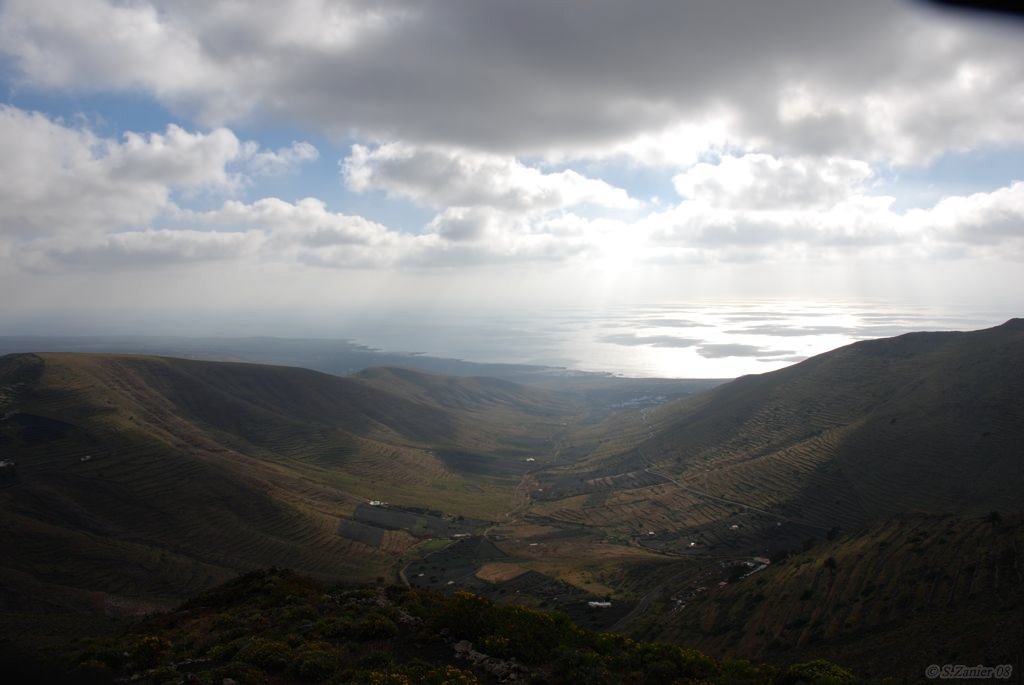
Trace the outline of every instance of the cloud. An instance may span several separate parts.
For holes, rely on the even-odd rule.
[[[215,227],[224,227],[236,230],[257,229],[294,238],[308,245],[362,244],[371,245],[389,241],[393,231],[383,225],[358,216],[329,211],[323,201],[315,198],[305,198],[292,203],[276,198],[263,198],[251,203],[232,200],[227,201],[218,209],[201,212],[181,211],[177,217],[178,221],[196,222]]]
[[[874,194],[866,182],[869,169],[853,160],[823,160],[817,165],[807,159],[788,160],[761,155],[747,155],[741,158],[726,157],[719,165],[704,164],[675,177],[688,198],[667,209],[651,213],[637,222],[637,227],[650,237],[649,255],[660,262],[717,261],[782,261],[837,260],[857,256],[878,260],[994,257],[1017,260],[1024,259],[1024,182],[966,196],[948,196],[931,207],[894,211],[895,197]]]
[[[921,232],[931,232],[937,239],[985,248],[1012,244],[1019,252],[1024,246],[1024,181],[1016,181],[1009,186],[985,193],[976,193],[969,196],[953,196],[944,198],[931,208],[910,210],[906,215],[906,223]]]
[[[403,261],[416,247],[416,237],[396,231],[360,216],[329,211],[323,201],[313,198],[305,198],[293,203],[276,198],[264,198],[251,203],[229,200],[218,209],[202,212],[182,212],[178,219],[220,231],[260,231],[263,236],[261,260],[341,268],[389,267]]]
[[[446,210],[434,218],[428,226],[429,230],[448,240],[461,241],[482,239],[497,230],[497,216],[495,212],[481,208],[453,207]]]
[[[139,2],[7,0],[0,14],[0,43],[24,87],[80,91],[142,90],[212,126],[258,115],[302,123],[345,136],[448,145],[520,155],[577,155],[634,154],[648,161],[692,163],[700,150],[730,142],[775,154],[837,156],[917,164],[951,151],[1023,139],[1019,31],[990,22],[933,12],[920,3],[874,0],[859,3],[794,0],[772,3],[651,1],[642,6],[486,1],[479,0],[364,3],[293,0],[259,8],[245,3]]]
[[[26,253],[28,266],[37,270],[53,270],[57,265],[73,268],[143,268],[171,264],[232,260],[256,252],[263,238],[256,232],[239,233],[189,230],[144,230],[110,234],[99,240],[80,242],[61,240],[42,243]]]
[[[505,155],[397,143],[373,147],[356,145],[344,164],[347,181],[356,189],[379,189],[438,208],[436,216],[417,230],[398,230],[359,216],[330,211],[324,201],[313,197],[291,202],[269,196],[247,202],[231,199],[256,176],[276,174],[318,157],[318,150],[303,141],[272,152],[241,140],[227,128],[193,132],[172,124],[160,132],[129,132],[116,139],[100,137],[88,129],[8,106],[0,108],[0,171],[8,182],[0,187],[0,233],[8,237],[0,248],[5,255],[34,254],[56,269],[75,254],[85,262],[122,264],[136,257],[140,263],[206,259],[207,250],[222,249],[217,259],[253,259],[342,268],[423,268],[522,263],[573,264],[587,262],[622,271],[632,265],[771,261],[780,263],[837,261],[853,257],[874,261],[977,258],[1024,260],[1024,181],[985,193],[943,198],[933,206],[897,212],[892,197],[872,194],[870,167],[848,158],[788,158],[761,154],[727,155],[677,174],[676,183],[686,195],[673,206],[653,210],[642,207],[619,187],[570,171],[546,171]],[[258,231],[266,240],[232,253],[237,236],[199,237],[160,233],[169,229],[226,234]],[[199,194],[205,202],[226,198],[218,210],[196,211],[181,205]]]
[[[871,165],[859,160],[832,158],[779,158],[766,154],[747,154],[740,157],[725,155],[716,164],[704,163],[696,164],[673,178],[673,184],[681,196],[715,207],[764,210],[769,209],[829,207],[847,199],[857,192],[862,192],[866,182],[872,175]]]
[[[600,180],[587,178],[572,170],[545,173],[538,168],[527,166],[512,157],[436,147],[422,147],[399,143],[389,143],[372,149],[356,144],[341,165],[347,186],[356,191],[377,189],[433,207],[489,207],[513,213],[536,212],[588,204],[614,209],[631,209],[640,206],[626,191]]]
[[[0,233],[24,239],[46,235],[76,233],[83,239],[132,228],[146,227],[163,216],[180,212],[174,196],[204,194],[213,197],[232,194],[253,176],[279,174],[318,156],[314,146],[302,141],[277,151],[264,151],[254,142],[242,142],[227,128],[191,132],[171,123],[163,132],[126,132],[118,139],[100,137],[87,128],[68,126],[62,121],[9,106],[0,106],[0,177]]]
[[[500,231],[485,209],[477,210],[482,216],[458,216],[451,212],[443,215],[450,225],[435,219],[423,233],[416,234],[399,231],[360,216],[329,211],[322,200],[307,198],[292,203],[276,198],[264,198],[252,203],[230,200],[218,209],[204,212],[179,212],[175,220],[210,229],[236,231],[259,230],[266,236],[260,258],[269,261],[303,264],[327,268],[427,268],[537,262],[562,263],[592,248],[584,241],[562,239],[543,232],[531,233],[525,225],[516,230],[501,226]],[[483,221],[483,228],[475,227],[474,220]]]
[[[290,147],[280,149],[276,151],[266,150],[261,150],[259,144],[253,141],[249,141],[242,147],[241,156],[247,173],[254,176],[277,176],[295,171],[301,164],[316,161],[319,157],[319,152],[316,147],[306,141],[294,141]]]
[[[160,97],[179,97],[190,92],[201,93],[210,89],[202,84],[213,76],[214,65],[188,24],[172,21],[153,4],[119,5],[98,0],[83,0],[70,5],[58,2],[16,0],[5,4],[0,22],[0,38],[26,80],[39,86],[52,88],[107,89],[145,88]]]
[[[215,129],[207,133],[191,133],[171,124],[164,133],[127,133],[119,140],[101,138],[86,129],[69,127],[38,113],[27,112],[8,106],[0,106],[0,146],[5,152],[0,158],[0,232],[19,235],[73,231],[98,231],[147,222],[169,205],[173,190],[229,189],[235,181],[226,165],[238,155],[239,141],[228,129]]]
[[[120,182],[147,182],[177,187],[197,187],[205,185],[228,187],[233,182],[225,165],[239,156],[240,142],[230,130],[219,128],[207,133],[191,133],[171,123],[164,134],[156,133],[142,134],[127,132],[120,143],[104,142],[107,155],[102,159],[113,180]]]

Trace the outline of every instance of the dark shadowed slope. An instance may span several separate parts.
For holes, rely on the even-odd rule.
[[[741,378],[692,400],[666,406],[654,419],[659,430],[641,448],[644,455],[680,480],[699,484],[713,494],[779,510],[827,525],[858,522],[910,511],[937,513],[987,512],[993,509],[1019,508],[1024,472],[1024,320],[1014,319],[999,327],[968,333],[919,333],[857,343],[811,359],[778,372]]]
[[[904,677],[909,682],[922,682],[928,664],[1012,664],[1014,677],[1024,665],[1024,524],[1019,516],[1003,514],[998,517],[903,515],[830,542],[820,542],[811,549],[723,587],[700,579],[676,585],[656,600],[633,628],[637,635],[689,645],[712,654],[782,662],[824,658],[856,668],[863,675]]]

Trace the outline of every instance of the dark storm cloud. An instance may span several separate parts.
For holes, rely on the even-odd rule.
[[[679,118],[702,113],[723,100],[742,105],[744,128],[812,153],[828,153],[846,145],[870,146],[861,121],[834,111],[803,119],[799,127],[778,120],[779,80],[796,68],[802,81],[829,83],[832,88],[858,90],[891,78],[901,65],[915,62],[904,39],[913,25],[913,16],[888,2],[824,3],[817,0],[780,3],[721,2],[696,4],[676,2],[619,3],[465,2],[416,3],[413,16],[397,21],[384,38],[359,44],[342,60],[307,58],[298,70],[278,75],[276,104],[329,127],[354,123],[380,137],[398,137],[518,151],[600,143],[672,123]],[[916,78],[928,81],[927,69]]]
[[[10,1],[3,10],[0,39],[23,82],[44,87],[93,90],[143,88],[180,110],[194,112],[209,122],[241,120],[253,114],[314,125],[346,136],[355,129],[376,138],[431,142],[522,153],[592,148],[727,110],[735,136],[769,141],[776,150],[820,154],[848,151],[870,154],[883,148],[910,158],[1016,131],[1021,107],[1012,88],[1021,61],[1013,56],[1020,35],[978,22],[943,20],[913,4],[876,0],[858,3],[820,0],[684,2],[665,0],[634,3],[451,0],[367,3],[232,5],[206,2],[111,5],[95,0],[76,3]],[[969,62],[985,71],[971,99],[948,87],[960,64]],[[863,102],[884,103],[888,115],[881,121]],[[97,33],[96,24],[124,29]],[[892,136],[879,136],[878,126],[887,127]]]

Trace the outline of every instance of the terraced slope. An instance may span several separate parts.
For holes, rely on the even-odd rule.
[[[774,514],[779,522],[805,524],[823,531],[836,527],[848,530],[904,512],[976,514],[1019,508],[1024,476],[1024,320],[1014,319],[999,327],[968,333],[917,333],[853,344],[774,373],[740,378],[697,397],[666,405],[649,413],[649,434],[636,448],[582,462],[561,474],[551,473],[545,484],[545,500],[575,496],[586,483],[628,479],[645,489],[619,517],[625,522],[638,519],[644,509],[678,511],[674,525],[701,525],[701,515],[686,523],[694,498],[719,511],[709,516]],[[672,480],[672,485],[652,486],[635,476],[640,470]],[[566,499],[562,517],[578,508]]]
[[[924,681],[924,669],[931,664],[1012,664],[1016,675],[1024,658],[1024,526],[1019,516],[975,517],[916,515],[896,518],[819,546],[723,587],[696,574],[693,581],[674,585],[633,628],[641,636],[691,645],[710,654],[782,662],[795,659],[826,658],[844,664],[855,664],[863,675],[903,677],[912,682]]]
[[[182,597],[244,570],[267,565],[287,566],[330,578],[370,579],[384,574],[416,539],[406,531],[382,529],[367,537],[339,534],[359,503],[375,498],[490,521],[504,513],[525,461],[519,454],[548,448],[547,436],[534,430],[539,420],[554,436],[566,408],[513,387],[503,387],[500,421],[489,403],[477,412],[479,382],[449,386],[463,401],[458,407],[428,396],[436,380],[419,374],[391,393],[382,382],[341,378],[301,369],[137,356],[59,353],[0,356],[0,542],[0,598],[6,609],[35,606],[41,597],[58,606],[100,607]],[[529,424],[532,449],[510,447]],[[486,460],[486,474],[473,470],[477,459]],[[458,447],[462,462],[442,457]]]

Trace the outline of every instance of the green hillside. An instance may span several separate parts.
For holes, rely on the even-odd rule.
[[[480,381],[448,384],[471,408],[443,406],[412,387],[434,381],[421,375],[391,393],[380,380],[347,379],[301,369],[136,356],[63,354],[9,355],[0,359],[0,454],[7,464],[0,473],[0,543],[8,552],[0,563],[0,586],[7,610],[38,604],[130,611],[188,595],[247,569],[279,563],[321,576],[366,579],[392,574],[399,555],[417,540],[403,530],[379,529],[370,541],[345,534],[344,526],[361,502],[378,499],[486,521],[506,512],[527,455],[548,450],[569,410],[541,393],[537,396],[505,387],[499,413],[488,403],[486,423],[476,411]],[[526,434],[531,448],[512,445]],[[459,449],[461,461],[442,456]]]

